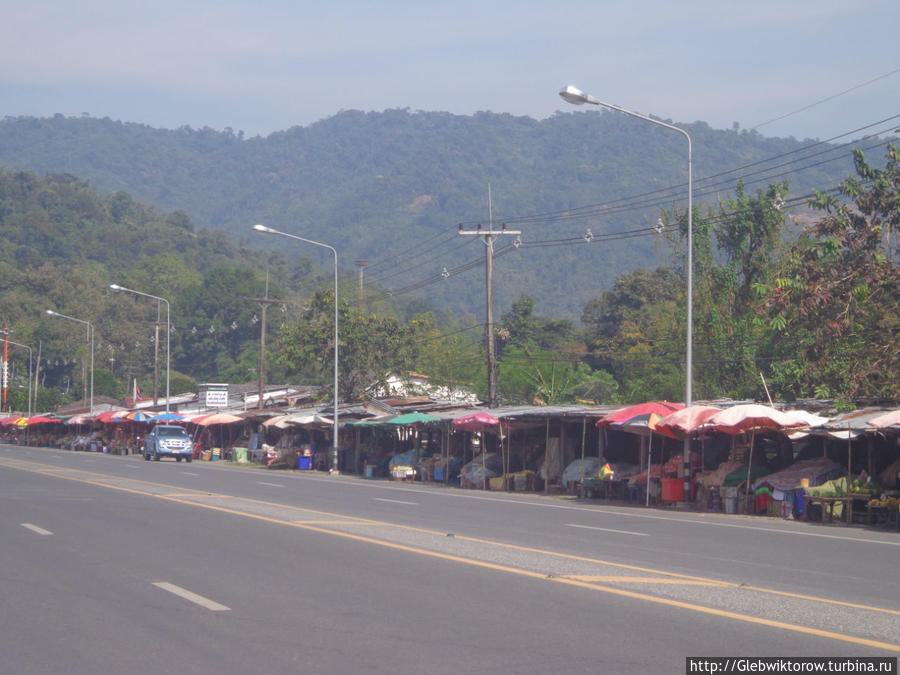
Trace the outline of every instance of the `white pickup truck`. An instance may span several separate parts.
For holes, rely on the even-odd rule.
[[[184,458],[189,464],[192,459],[192,442],[190,437],[183,427],[175,425],[157,425],[145,436],[143,456],[145,461],[153,460],[158,461],[163,457],[173,457],[179,462]]]

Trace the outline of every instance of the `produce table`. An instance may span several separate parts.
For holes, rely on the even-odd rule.
[[[817,504],[822,507],[822,522],[835,522],[834,511],[835,504],[842,504],[845,506],[843,514],[837,522],[843,522],[848,524],[852,522],[852,497],[835,497],[813,496],[806,495],[806,501],[809,506]]]
[[[593,477],[586,477],[583,481],[577,484],[577,490],[579,498],[593,498],[618,499],[624,500],[626,491],[627,481],[617,480],[605,480]]]

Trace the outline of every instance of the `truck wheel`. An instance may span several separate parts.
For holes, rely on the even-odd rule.
[[[176,459],[177,462],[180,463],[182,459],[181,456],[177,456]]]
[[[187,463],[191,463],[192,459],[189,455],[188,457],[185,458],[185,460]]]
[[[153,456],[153,460],[158,462],[161,458],[158,452],[154,452]]]

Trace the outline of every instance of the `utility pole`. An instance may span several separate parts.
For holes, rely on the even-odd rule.
[[[155,408],[158,404],[159,378],[159,343],[160,315],[160,304],[158,301],[158,313],[155,325],[154,342],[154,368],[153,391],[153,402]]]
[[[364,269],[368,264],[368,260],[364,259],[357,259],[355,262],[359,269],[358,305],[358,309],[362,312],[364,307]]]
[[[249,300],[261,303],[262,307],[261,312],[260,352],[258,368],[258,398],[257,409],[262,410],[264,407],[265,365],[266,336],[267,316],[267,308],[269,304],[277,303],[281,303],[282,300],[266,298],[248,298]]]
[[[464,230],[460,223],[458,234],[463,235],[472,235],[481,236],[485,246],[486,315],[486,336],[487,358],[488,392],[488,407],[492,408],[497,406],[495,341],[493,323],[493,274],[492,265],[494,236],[507,235],[521,235],[521,230],[508,230],[504,224],[500,230],[489,229],[485,230],[479,225],[473,230]]]

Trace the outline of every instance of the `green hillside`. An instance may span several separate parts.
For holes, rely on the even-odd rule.
[[[379,113],[346,111],[306,127],[295,127],[263,138],[206,129],[167,130],[91,117],[9,118],[0,121],[0,164],[13,168],[77,176],[102,192],[125,192],[164,211],[183,212],[198,228],[226,231],[255,248],[276,247],[288,257],[304,254],[326,268],[330,261],[323,251],[252,235],[249,229],[257,222],[328,243],[339,250],[341,266],[352,274],[354,260],[367,259],[366,282],[412,301],[424,300],[460,316],[484,316],[483,247],[475,237],[459,237],[457,224],[506,224],[522,230],[522,247],[512,248],[512,236],[498,239],[495,269],[495,306],[501,312],[523,293],[533,297],[543,314],[574,318],[622,273],[670,261],[673,252],[651,235],[661,209],[685,208],[686,148],[680,135],[609,112],[565,113],[543,120],[488,113],[470,116],[391,110]],[[832,187],[853,170],[848,151],[791,139],[768,139],[754,132],[714,130],[701,122],[686,126],[694,145],[695,204],[713,204],[730,194],[741,176],[750,189],[788,180],[792,197]],[[153,250],[180,250],[180,244],[147,234],[128,243]],[[103,252],[68,238],[68,245]],[[488,209],[489,185],[493,212]]]

